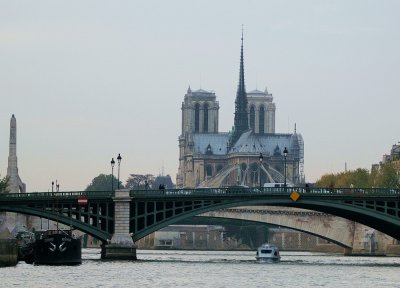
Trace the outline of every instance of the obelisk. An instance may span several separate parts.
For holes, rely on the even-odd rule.
[[[17,158],[17,140],[17,128],[16,119],[13,113],[10,122],[10,129],[9,150],[8,165],[7,172],[7,176],[9,179],[7,193],[26,193],[26,185],[22,182],[18,173]],[[5,216],[5,223],[2,223],[3,229],[6,227],[10,233],[17,227],[27,227],[27,219],[26,215],[7,212]]]

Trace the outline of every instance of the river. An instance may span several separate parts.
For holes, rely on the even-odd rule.
[[[260,264],[255,262],[255,251],[184,251],[138,250],[137,255],[139,260],[134,262],[118,261],[100,261],[100,249],[83,249],[83,264],[78,266],[39,266],[29,265],[21,262],[15,267],[0,268],[0,287],[50,287],[159,287],[317,287],[400,287],[400,257],[354,257],[317,253],[281,251],[281,262],[273,264]]]

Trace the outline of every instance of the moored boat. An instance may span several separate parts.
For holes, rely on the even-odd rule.
[[[32,264],[34,259],[33,260],[34,253],[35,235],[34,233],[27,230],[22,230],[24,231],[19,231],[16,236],[18,247],[18,261],[24,261],[28,264]]]
[[[55,230],[49,230],[41,232],[35,242],[34,247],[34,264],[45,265],[76,265],[81,264],[81,242],[80,238],[73,236],[71,230],[64,230],[59,229]]]
[[[266,243],[258,247],[256,257],[257,262],[264,263],[275,263],[280,261],[280,255],[279,250],[277,246]]]

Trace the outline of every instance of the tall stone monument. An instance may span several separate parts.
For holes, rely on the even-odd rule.
[[[17,141],[17,130],[16,119],[14,115],[12,115],[10,122],[9,154],[8,161],[7,176],[9,180],[8,184],[8,188],[6,193],[26,193],[26,185],[22,181],[18,173],[16,146]],[[4,236],[11,233],[14,229],[27,226],[27,218],[25,215],[8,212],[4,213],[0,213],[0,235]]]
[[[9,182],[8,189],[9,193],[26,193],[26,185],[22,181],[19,176],[18,172],[16,146],[17,132],[17,128],[16,119],[13,113],[10,122],[10,130],[9,153],[8,162],[7,177],[9,178]]]

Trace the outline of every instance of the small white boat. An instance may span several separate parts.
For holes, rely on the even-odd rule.
[[[257,262],[262,263],[275,263],[280,261],[280,257],[279,250],[277,246],[266,243],[266,244],[261,245],[257,250],[256,258]]]

